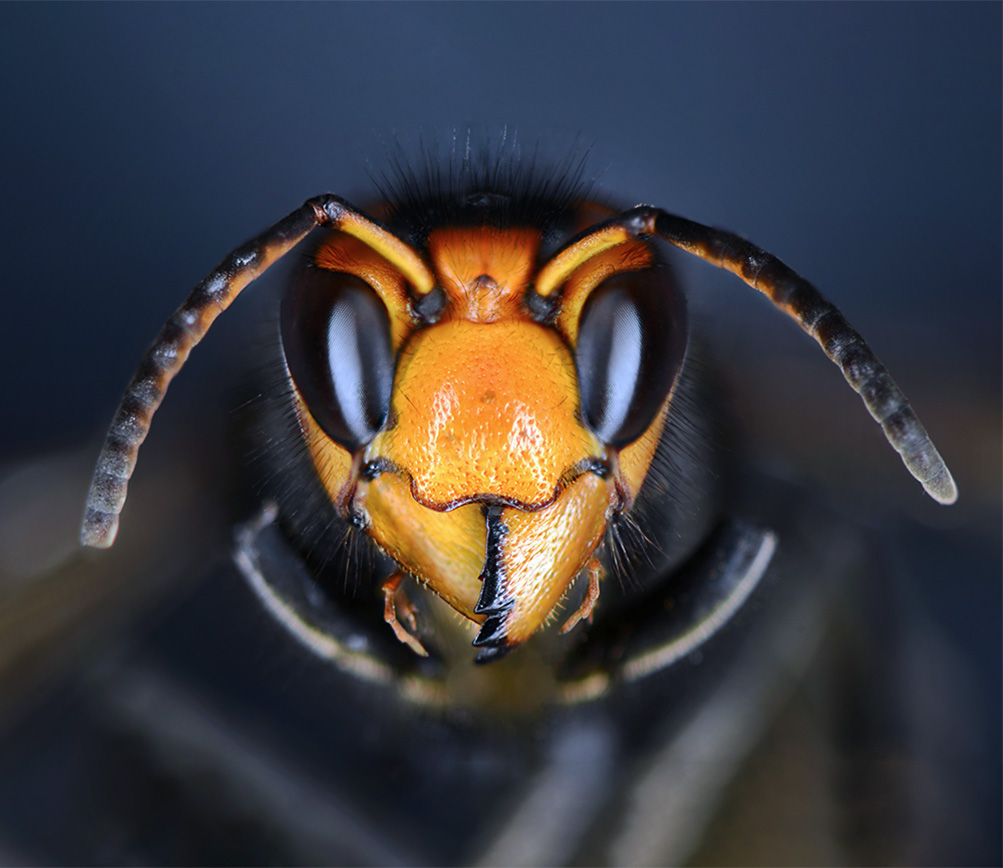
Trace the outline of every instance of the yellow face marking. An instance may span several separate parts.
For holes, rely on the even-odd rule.
[[[672,398],[671,392],[651,425],[638,439],[621,450],[618,457],[619,479],[622,485],[626,487],[627,503],[624,507],[629,507],[636,497],[648,473],[668,416]]]
[[[566,472],[584,459],[602,457],[605,449],[577,418],[578,396],[574,364],[567,347],[553,330],[530,322],[506,321],[487,325],[461,321],[446,322],[418,332],[401,355],[392,397],[392,427],[377,435],[367,452],[367,460],[384,457],[411,477],[413,496],[427,506],[444,510],[478,497],[492,496],[533,510],[553,501]]]
[[[536,292],[543,296],[550,296],[577,268],[606,250],[636,239],[623,226],[612,225],[588,235],[575,244],[560,252],[541,269],[536,280]]]
[[[389,232],[357,213],[346,213],[338,226],[339,230],[358,239],[377,252],[401,272],[419,294],[424,295],[431,291],[435,284],[434,277],[414,249]]]
[[[336,505],[340,505],[348,494],[352,481],[353,459],[349,452],[329,438],[316,422],[298,392],[294,390],[294,402],[301,429],[318,476],[331,502]]]

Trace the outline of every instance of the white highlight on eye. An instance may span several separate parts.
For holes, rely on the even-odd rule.
[[[611,342],[605,388],[606,418],[606,430],[617,431],[624,423],[637,387],[637,380],[641,362],[642,333],[639,315],[633,304],[616,304],[611,326]]]
[[[364,397],[362,374],[360,367],[361,354],[358,339],[358,332],[350,305],[335,303],[328,325],[327,339],[328,363],[338,404],[348,428],[359,441],[367,438],[368,426],[364,414]]]

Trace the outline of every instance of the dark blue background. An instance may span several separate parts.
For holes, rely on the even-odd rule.
[[[908,387],[913,355],[947,381],[998,389],[1001,309],[1000,248],[1000,7],[996,4],[418,4],[5,5],[0,14],[3,138],[2,196],[5,338],[0,344],[5,406],[4,451],[22,452],[102,427],[135,358],[192,284],[230,248],[316,192],[365,193],[364,161],[382,162],[378,135],[441,131],[468,124],[516,127],[526,139],[587,142],[603,188],[630,203],[644,200],[746,235],[789,261],[838,301]],[[698,270],[700,284],[724,287],[715,313],[759,311],[750,327],[786,337],[815,362],[795,331],[763,311],[730,278]]]

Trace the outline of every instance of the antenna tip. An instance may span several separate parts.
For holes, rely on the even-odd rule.
[[[81,528],[80,540],[82,545],[90,547],[103,549],[111,547],[115,540],[118,529],[118,515],[108,513],[93,509],[88,509],[85,514]]]
[[[945,466],[937,476],[923,483],[928,494],[939,503],[943,505],[952,505],[958,500],[958,491],[957,486],[950,472]]]

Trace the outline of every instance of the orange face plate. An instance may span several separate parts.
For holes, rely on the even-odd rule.
[[[577,383],[572,355],[555,331],[530,322],[504,321],[485,325],[457,319],[419,331],[400,356],[391,404],[391,425],[374,440],[367,452],[367,460],[383,458],[410,477],[413,497],[425,506],[442,511],[474,500],[503,502],[531,510],[550,504],[559,493],[563,479],[588,458],[602,459],[605,449],[577,418]]]
[[[482,323],[496,322],[505,318],[526,320],[526,315],[521,306],[521,299],[532,278],[540,241],[539,232],[529,229],[501,229],[486,227],[480,229],[448,228],[436,230],[429,234],[428,247],[436,274],[447,297],[452,317]]]

